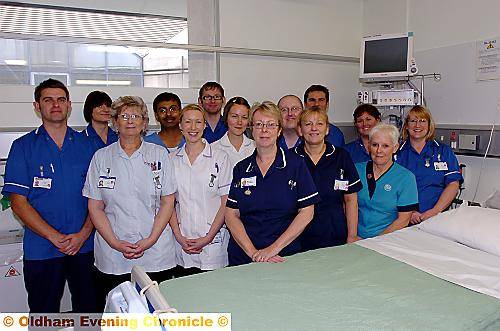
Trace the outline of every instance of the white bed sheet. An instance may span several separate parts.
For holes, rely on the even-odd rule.
[[[500,257],[475,249],[471,248],[447,239],[427,233],[415,227],[410,227],[393,233],[356,242],[356,244],[410,265],[437,277],[475,291],[500,299]]]

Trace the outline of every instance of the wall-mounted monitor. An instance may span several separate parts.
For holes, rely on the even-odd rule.
[[[364,37],[361,43],[360,66],[360,80],[365,82],[374,81],[387,81],[404,80],[406,76],[411,76],[417,73],[417,68],[413,56],[413,33],[409,32],[402,34],[378,35],[374,36]]]

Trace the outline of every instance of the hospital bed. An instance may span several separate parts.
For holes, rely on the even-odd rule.
[[[467,330],[500,330],[500,255],[467,246],[434,229],[414,226],[387,235],[337,247],[316,250],[288,257],[285,263],[256,263],[170,280],[160,284],[160,291],[179,312],[230,312],[234,330]],[[473,236],[478,236],[474,229],[483,215],[485,208],[465,207],[436,216],[432,221],[438,225],[449,225],[450,220],[458,219],[460,211],[467,220],[460,220],[452,229],[466,224]],[[500,243],[500,211],[495,210],[492,217],[498,221],[491,229],[482,229],[491,234]]]

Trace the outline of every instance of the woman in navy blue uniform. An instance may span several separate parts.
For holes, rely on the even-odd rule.
[[[328,115],[317,108],[303,111],[299,119],[299,133],[302,137],[303,142],[293,149],[296,154],[303,157],[317,187],[321,200],[315,206],[315,214],[313,220],[308,225],[301,236],[302,251],[334,246],[356,241],[360,237],[357,237],[358,210],[357,193],[362,187],[356,168],[349,155],[344,149],[335,147],[324,139],[328,133]]]
[[[447,209],[457,194],[459,187],[459,182],[463,179],[459,171],[458,161],[450,146],[434,141],[435,124],[429,111],[424,106],[415,106],[409,112],[405,120],[403,128],[403,143],[398,152],[396,161],[408,169],[415,175],[417,184],[419,200],[419,210],[412,213],[410,224],[417,224]]]
[[[118,134],[108,126],[111,116],[110,116],[112,100],[108,94],[102,91],[92,91],[87,96],[84,105],[83,111],[85,120],[89,123],[86,129],[82,133],[84,137],[88,138],[91,143],[94,152],[103,147],[110,145],[118,140]]]
[[[353,114],[354,120],[354,124],[356,127],[358,134],[358,138],[342,147],[348,151],[354,163],[365,162],[370,161],[370,156],[368,151],[369,143],[369,134],[372,128],[380,122],[381,118],[381,114],[375,106],[367,104],[361,104],[355,109]]]
[[[296,240],[313,217],[315,203],[319,202],[319,195],[303,159],[292,151],[285,151],[277,146],[277,140],[282,127],[281,112],[274,103],[266,101],[253,107],[251,115],[252,132],[256,145],[256,149],[252,155],[237,163],[233,172],[233,178],[226,206],[226,223],[231,233],[231,237],[228,248],[229,265],[238,265],[253,262],[284,262],[283,256],[294,254],[301,251],[300,241]]]

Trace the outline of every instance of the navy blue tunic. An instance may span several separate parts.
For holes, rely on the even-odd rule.
[[[249,237],[256,249],[264,249],[276,241],[290,225],[300,209],[319,202],[319,195],[303,159],[292,151],[286,151],[278,147],[276,158],[264,177],[262,175],[256,161],[257,150],[250,156],[237,163],[233,171],[233,178],[227,202],[227,207],[239,210],[241,220]],[[231,237],[228,248],[229,265],[236,265],[248,263],[252,261]],[[295,254],[301,250],[299,239],[295,240],[286,247],[279,253],[281,256]]]
[[[321,200],[315,206],[315,212],[313,220],[306,228],[301,236],[302,250],[308,250],[345,244],[347,239],[347,222],[344,210],[344,195],[358,192],[362,187],[356,168],[349,155],[343,148],[336,148],[331,144],[326,141],[326,150],[316,165],[312,161],[304,149],[304,143],[294,149],[295,153],[304,158],[307,166],[312,176],[319,193]],[[342,187],[338,186],[343,183]]]

